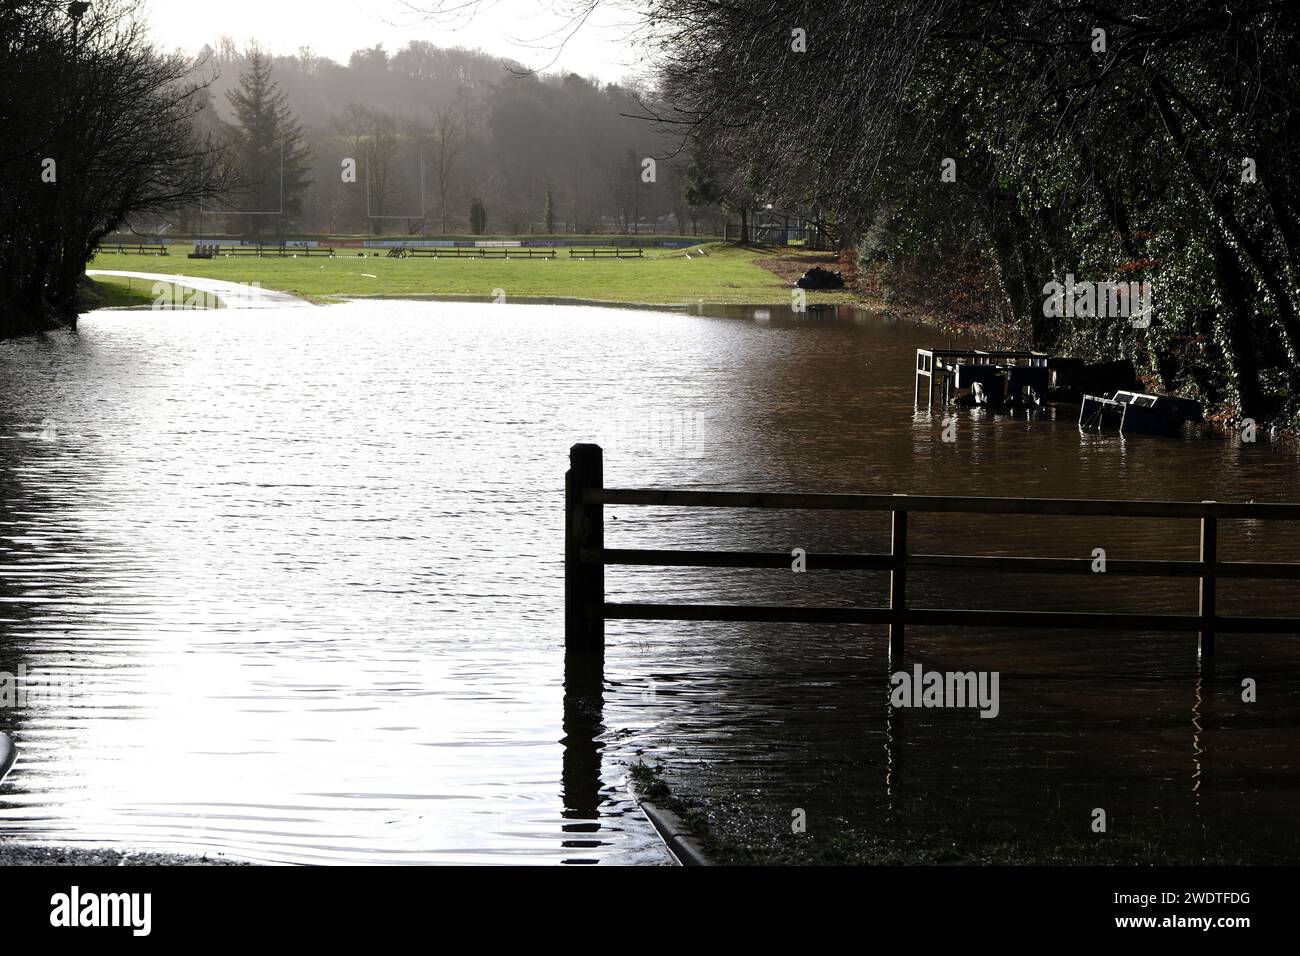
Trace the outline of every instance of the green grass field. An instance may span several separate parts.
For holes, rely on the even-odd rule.
[[[89,280],[89,288],[83,292],[83,307],[87,309],[153,307],[157,299],[166,297],[167,301],[184,303],[193,300],[194,292],[167,282],[162,284],[165,288],[156,288],[160,284],[151,280],[135,279],[113,276],[102,276]],[[221,308],[219,298],[207,294],[202,300],[209,305],[215,302]],[[170,270],[142,269],[136,266],[122,267],[123,271],[166,271]],[[142,259],[138,256],[114,256],[115,260]]]
[[[499,288],[509,298],[559,298],[646,305],[713,304],[789,304],[790,284],[755,261],[781,257],[798,261],[818,255],[796,250],[760,250],[717,244],[686,250],[648,250],[646,259],[610,260],[570,259],[565,252],[555,259],[457,259],[362,257],[357,256],[280,258],[233,257],[208,260],[188,260],[177,246],[170,257],[106,254],[98,256],[90,268],[185,275],[260,284],[262,288],[292,293],[318,302],[337,297],[456,297],[490,300]],[[809,303],[850,303],[857,300],[849,291],[808,293]]]
[[[369,233],[348,234],[340,233],[331,235],[288,233],[281,236],[267,236],[264,241],[268,244],[282,240],[316,240],[326,244],[334,244],[345,241],[367,241],[380,240],[398,242],[409,242],[435,240],[468,243],[489,240],[531,241],[556,240],[572,245],[582,245],[586,243],[612,244],[631,247],[644,243],[667,242],[678,242],[695,245],[721,241],[721,237],[660,234],[503,234],[481,235],[448,233],[417,236],[391,233],[380,235]],[[104,240],[105,245],[127,244],[133,245],[148,238],[127,233],[111,235]],[[225,244],[238,241],[239,237],[204,232],[205,238]],[[176,246],[189,246],[192,240],[188,238],[170,240]]]

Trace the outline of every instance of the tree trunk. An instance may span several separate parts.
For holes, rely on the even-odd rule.
[[[1227,347],[1227,356],[1232,369],[1233,386],[1237,393],[1243,417],[1258,416],[1262,410],[1259,370],[1254,344],[1252,317],[1242,305],[1249,299],[1248,277],[1244,275],[1239,259],[1220,236],[1214,235],[1211,241],[1217,283],[1222,291],[1224,307],[1219,314],[1220,324]]]

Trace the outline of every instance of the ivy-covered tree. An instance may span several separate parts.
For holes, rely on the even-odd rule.
[[[921,274],[913,289],[949,289],[981,272],[998,297],[1004,336],[1025,345],[1110,357],[1128,356],[1167,389],[1187,390],[1256,418],[1294,418],[1300,403],[1300,68],[1292,54],[1300,40],[1300,12],[1289,5],[1242,0],[1109,0],[1081,5],[1049,0],[862,0],[849,6],[833,0],[653,0],[650,7],[672,127],[725,147],[727,173],[781,204],[820,207],[835,216],[870,266],[891,270],[895,285]],[[1148,329],[1115,315],[1062,319],[1045,313],[1045,286],[1072,274],[1081,280],[1152,283],[1155,314]]]

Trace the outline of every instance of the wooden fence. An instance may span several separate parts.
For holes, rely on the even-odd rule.
[[[1128,631],[1197,632],[1200,662],[1213,663],[1215,635],[1222,632],[1300,634],[1300,617],[1221,616],[1216,610],[1217,579],[1300,579],[1300,563],[1221,561],[1217,557],[1218,523],[1233,520],[1300,521],[1300,504],[964,497],[942,496],[768,493],[605,488],[603,480],[603,451],[597,444],[573,445],[566,480],[565,593],[566,649],[573,658],[603,654],[605,620],[668,620],[888,624],[890,661],[901,661],[907,625],[1058,628]],[[1106,575],[1192,577],[1200,581],[1197,613],[1175,614],[916,608],[907,606],[908,570],[994,571],[1043,574],[1091,574],[1093,559],[935,554],[916,554],[907,549],[909,514],[920,513],[1185,519],[1199,523],[1199,560],[1107,560]],[[604,569],[608,566],[790,568],[791,552],[607,549],[604,545],[604,505],[827,510],[889,512],[892,532],[889,553],[806,553],[806,570],[873,570],[890,572],[886,607],[846,607],[648,603],[610,603],[605,600]]]

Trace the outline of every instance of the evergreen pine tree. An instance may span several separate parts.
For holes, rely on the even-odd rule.
[[[298,122],[287,106],[287,96],[271,78],[271,59],[256,48],[249,52],[249,67],[241,76],[239,87],[226,94],[236,114],[233,132],[235,161],[244,186],[239,203],[241,213],[262,213],[262,215],[241,215],[244,236],[259,237],[270,222],[282,234],[287,219],[302,212],[302,195],[310,182],[307,177],[310,161],[310,152]],[[264,215],[279,210],[280,216]]]

